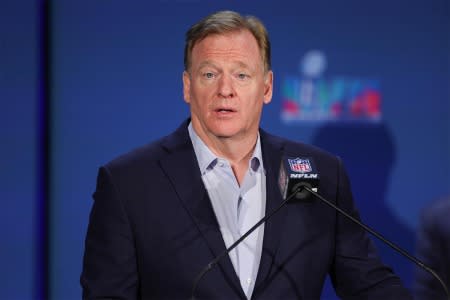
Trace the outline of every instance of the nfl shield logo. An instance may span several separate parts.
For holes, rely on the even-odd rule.
[[[307,159],[295,158],[297,159],[288,159],[291,170],[295,172],[304,173],[311,172],[312,170],[312,168],[309,160]]]

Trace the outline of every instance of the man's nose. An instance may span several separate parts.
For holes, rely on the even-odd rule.
[[[231,76],[229,75],[224,74],[224,75],[220,77],[218,84],[218,92],[219,96],[226,98],[233,97],[235,94],[233,83]]]

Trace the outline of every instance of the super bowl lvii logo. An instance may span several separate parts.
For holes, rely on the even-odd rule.
[[[374,122],[380,122],[382,117],[381,108],[381,95],[379,81],[372,79],[349,77],[342,76],[331,78],[327,78],[323,76],[327,63],[325,54],[317,50],[312,50],[305,54],[300,65],[301,76],[289,76],[283,79],[281,95],[282,95],[282,103],[281,118],[285,123],[304,122],[341,121]]]

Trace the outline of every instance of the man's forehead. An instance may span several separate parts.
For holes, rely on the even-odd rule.
[[[215,65],[219,63],[219,61],[225,60],[241,67],[249,67],[252,65],[258,65],[263,62],[261,53],[256,40],[250,32],[236,31],[220,34],[214,34],[210,35],[196,43],[191,53],[191,58],[199,67]],[[249,34],[253,39],[252,41],[249,37]]]

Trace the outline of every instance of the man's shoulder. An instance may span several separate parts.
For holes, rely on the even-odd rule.
[[[423,210],[422,218],[422,222],[423,222],[425,226],[436,228],[440,228],[446,231],[450,237],[450,217],[449,219],[450,211],[450,196],[443,198],[441,198],[435,201],[430,205]]]
[[[336,160],[336,155],[333,154],[319,147],[309,144],[275,135],[274,135],[263,130],[261,130],[261,136],[262,142],[270,145],[273,147],[278,148],[282,151],[284,155],[289,156],[309,156],[318,159],[323,160],[323,159],[327,160],[331,159],[332,160]]]
[[[187,127],[183,124],[178,129],[168,135],[159,138],[146,144],[135,148],[125,153],[118,156],[105,164],[108,169],[117,170],[117,169],[121,170],[131,168],[149,167],[157,162],[171,153],[180,149],[185,149],[190,146],[190,142],[187,131]]]
[[[156,140],[143,145],[137,147],[114,158],[105,164],[110,168],[115,168],[127,166],[135,164],[141,164],[145,162],[149,162],[157,160],[164,154],[164,149],[162,146],[165,136]]]
[[[448,197],[440,198],[433,202],[427,207],[424,209],[424,213],[430,215],[434,217],[438,215],[442,215],[448,217],[450,212],[450,196],[446,196]]]

